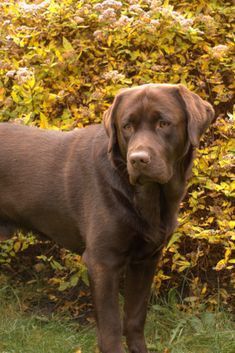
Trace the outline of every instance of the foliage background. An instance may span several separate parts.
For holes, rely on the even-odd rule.
[[[181,295],[181,306],[196,307],[205,304],[210,307],[225,304],[230,311],[235,310],[235,262],[234,205],[233,154],[235,149],[234,136],[234,122],[232,113],[234,81],[232,65],[234,7],[231,2],[212,0],[208,1],[198,0],[169,1],[151,0],[101,1],[97,0],[29,1],[11,1],[0,2],[0,120],[39,126],[43,128],[67,130],[99,122],[116,93],[122,87],[152,82],[182,83],[213,104],[216,111],[217,120],[205,136],[195,162],[188,195],[182,204],[178,228],[164,251],[154,282],[154,291],[163,294],[175,287]],[[86,297],[86,272],[79,257],[48,243],[37,242],[31,234],[27,238],[20,233],[17,238],[0,244],[1,283],[23,281],[29,285],[40,279],[45,285],[40,293],[56,307],[70,308],[75,314],[73,289],[81,278],[79,314],[85,304],[82,298]]]

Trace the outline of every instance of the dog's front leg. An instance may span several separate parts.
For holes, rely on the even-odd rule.
[[[126,337],[128,346],[130,353],[146,353],[148,352],[145,341],[144,334],[144,327],[147,311],[147,306],[152,282],[155,271],[157,260],[157,258],[153,258],[137,263],[130,263],[127,269],[126,277],[125,290],[124,320],[124,334]]]
[[[103,255],[102,258],[95,256],[93,252],[90,254],[87,250],[83,257],[88,269],[88,271],[91,289],[95,310],[96,319],[98,331],[98,342],[101,353],[125,353],[121,343],[122,333],[118,299],[119,288],[120,266],[116,265],[112,262],[108,261],[108,254]]]

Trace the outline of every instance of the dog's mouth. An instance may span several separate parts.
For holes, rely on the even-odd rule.
[[[141,175],[137,177],[135,181],[134,179],[134,183],[136,183],[132,185],[143,185],[151,183],[153,183],[153,180],[150,178],[146,176],[142,175]],[[130,177],[130,181],[131,183],[131,179]]]
[[[130,184],[134,186],[137,185],[144,185],[152,183],[165,184],[171,179],[172,175],[168,176],[169,177],[163,176],[150,176],[142,174],[137,175],[129,174],[129,180]]]

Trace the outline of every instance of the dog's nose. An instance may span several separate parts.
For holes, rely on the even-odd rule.
[[[129,160],[132,166],[136,168],[141,168],[145,166],[150,163],[150,157],[148,153],[144,151],[135,151],[137,152],[132,152],[129,156]]]

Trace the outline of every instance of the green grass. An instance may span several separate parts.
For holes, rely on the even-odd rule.
[[[97,352],[96,343],[95,330],[93,326],[83,327],[77,323],[67,314],[63,316],[43,315],[25,311],[24,292],[29,289],[23,288],[15,290],[10,286],[0,287],[0,353],[73,353],[77,352],[86,353],[93,353]],[[147,338],[150,352],[169,353],[235,353],[235,324],[230,316],[223,311],[213,312],[186,313],[179,310],[176,304],[165,304],[160,305],[158,304],[152,305],[148,318],[146,329]]]
[[[52,316],[48,317],[44,315],[30,314],[25,313],[21,303],[20,293],[16,294],[14,290],[9,287],[5,287],[0,290],[0,353],[72,353],[76,352],[80,349],[82,353],[90,353],[95,351],[95,330],[91,327],[81,327],[68,316]]]
[[[206,311],[197,313],[186,313],[179,310],[176,305],[153,305],[148,318],[147,329],[147,337],[149,337],[149,342],[153,342],[148,346],[160,352],[179,353],[235,353],[235,322],[233,321],[231,316],[222,311],[214,312],[210,312]]]

